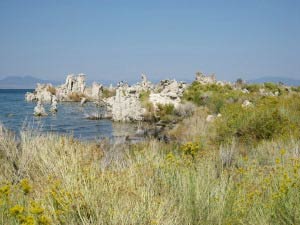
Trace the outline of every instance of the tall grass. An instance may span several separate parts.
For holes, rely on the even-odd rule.
[[[186,146],[162,144],[154,140],[134,145],[109,145],[79,142],[69,137],[23,133],[18,144],[11,135],[4,133],[1,138],[0,153],[1,151],[0,224],[193,224],[299,224],[300,220],[299,170],[300,166],[299,149],[300,143],[295,140],[289,143],[269,141],[263,142],[255,148],[244,150],[235,144],[209,150],[202,147],[191,155],[186,153]],[[197,149],[199,145],[188,145]]]

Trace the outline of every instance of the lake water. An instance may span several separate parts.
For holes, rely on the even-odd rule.
[[[73,135],[76,138],[90,140],[99,139],[105,137],[111,138],[134,134],[136,130],[136,125],[132,124],[114,123],[109,120],[90,120],[86,119],[86,115],[95,112],[99,110],[93,103],[88,103],[81,107],[79,103],[58,103],[58,111],[56,115],[51,115],[44,117],[33,117],[33,111],[36,104],[35,102],[25,102],[25,93],[32,90],[0,90],[0,122],[6,127],[18,133],[22,129],[31,129],[38,130],[42,132],[53,132]],[[49,112],[50,105],[45,105],[45,109]]]

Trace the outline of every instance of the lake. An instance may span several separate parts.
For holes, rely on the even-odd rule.
[[[36,104],[35,102],[25,102],[25,93],[34,90],[16,89],[0,89],[0,121],[5,127],[18,133],[23,129],[30,129],[37,130],[41,132],[52,132],[72,135],[76,138],[87,140],[91,140],[100,139],[106,137],[110,138],[121,137],[135,133],[136,129],[136,124],[114,123],[109,120],[90,120],[86,119],[86,115],[94,112],[98,112],[99,110],[94,104],[88,103],[83,106],[79,103],[71,102],[58,103],[58,112],[54,115],[49,114],[49,116],[43,117],[33,117],[33,111]],[[46,111],[49,112],[50,104],[44,104]]]

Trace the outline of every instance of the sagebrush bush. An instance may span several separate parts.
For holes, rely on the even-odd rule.
[[[176,109],[175,107],[175,114],[180,117],[187,117],[192,116],[196,109],[196,107],[193,103],[189,102],[185,102],[187,103],[180,104]]]

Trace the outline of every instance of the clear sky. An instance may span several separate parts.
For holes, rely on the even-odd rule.
[[[136,80],[143,71],[153,80],[164,78],[193,79],[195,72],[200,70],[206,73],[215,73],[220,80],[233,80],[239,77],[248,79],[266,76],[278,76],[294,78],[300,78],[300,0],[225,0],[221,1],[157,0],[34,0],[0,0],[0,77],[18,75],[30,75],[42,78],[60,80],[68,73],[87,73],[89,80]]]

